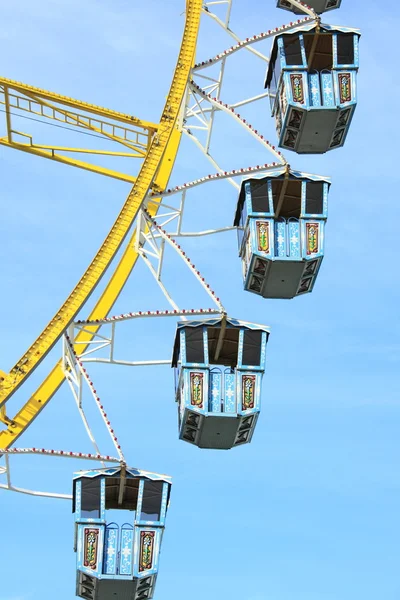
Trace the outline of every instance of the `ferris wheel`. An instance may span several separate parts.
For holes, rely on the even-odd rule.
[[[1,490],[48,498],[72,500],[75,521],[76,595],[93,600],[111,597],[141,600],[153,597],[159,570],[159,559],[172,483],[170,476],[146,470],[148,465],[132,466],[129,445],[121,442],[108,404],[91,373],[114,365],[153,369],[166,365],[174,367],[175,387],[169,392],[177,407],[178,433],[183,452],[188,444],[202,449],[239,451],[256,436],[270,329],[265,323],[254,323],[245,315],[228,314],[229,300],[215,292],[200,262],[188,256],[187,244],[194,241],[199,246],[235,230],[243,288],[260,302],[266,299],[292,299],[312,292],[323,263],[330,177],[296,170],[301,167],[301,154],[324,154],[344,145],[356,106],[360,31],[347,27],[324,24],[320,13],[340,7],[340,0],[313,0],[309,6],[297,0],[278,0],[277,6],[300,16],[296,21],[242,39],[230,28],[233,0],[210,1],[187,0],[182,41],[171,85],[159,122],[151,122],[9,79],[0,78],[0,99],[5,117],[6,135],[0,139],[0,145],[131,184],[129,195],[96,255],[57,313],[9,372],[0,371],[0,418]],[[65,383],[93,449],[40,447],[20,447],[23,437]],[[14,482],[13,469],[22,455],[70,459],[84,466],[73,474],[73,494],[30,488]],[[117,357],[119,340],[138,323],[143,333],[155,323],[161,332],[165,322],[173,323],[172,358]],[[236,206],[223,225],[196,230],[196,219],[189,217],[198,194],[216,197],[223,185]],[[138,267],[151,279],[163,304],[132,308],[132,312],[114,313],[113,309]],[[239,84],[233,102],[226,97],[231,61],[245,52],[260,68],[259,92],[249,97]],[[257,156],[256,163],[226,165],[222,155],[227,121],[239,130],[238,145],[254,144],[248,156]],[[233,45],[211,56],[198,57],[196,51],[203,19],[233,39]],[[45,144],[37,124],[54,124],[62,135],[91,135],[89,149],[48,140]],[[181,152],[183,141],[193,148],[187,171],[198,173],[194,178],[170,184],[176,166],[188,158]],[[268,140],[251,118],[261,113],[274,122],[275,140]],[[104,166],[104,158],[136,163],[136,174]],[[199,304],[195,307],[184,305],[186,286],[195,286]],[[104,452],[97,433],[101,425],[114,449]],[[98,414],[97,426],[92,426],[93,410],[86,407],[90,399]],[[57,352],[58,360],[48,371],[46,359]],[[23,395],[30,381],[36,382],[34,392]],[[270,54],[264,53],[264,43],[272,43]],[[20,123],[33,126],[21,132]],[[185,229],[188,221],[195,229]]]

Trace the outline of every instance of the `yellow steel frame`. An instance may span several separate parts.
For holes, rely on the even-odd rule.
[[[96,156],[100,154],[115,157],[126,157],[144,159],[151,142],[158,129],[158,125],[118,112],[8,79],[0,78],[0,111],[5,114],[6,135],[0,138],[0,144],[6,146],[114,178],[133,183],[136,179],[130,175],[65,155],[65,153],[79,153]],[[87,133],[124,146],[124,152],[107,150],[95,150],[88,148],[68,147],[36,143],[32,134],[13,128],[15,117],[51,124],[59,128],[75,128],[75,131]]]
[[[64,380],[60,362],[59,361],[36,391],[13,418],[8,418],[5,414],[5,403],[29,376],[58,340],[82,307],[106,270],[126,237],[150,188],[163,189],[167,185],[179,147],[181,132],[178,126],[178,119],[184,98],[191,69],[194,63],[203,0],[186,0],[186,16],[183,37],[177,64],[165,106],[158,126],[136,120],[138,125],[156,132],[151,138],[144,161],[129,195],[117,219],[100,249],[73,291],[42,333],[11,370],[8,374],[0,372],[0,417],[8,427],[0,432],[0,448],[8,448],[22,434],[51,399]],[[107,286],[90,315],[90,319],[103,318],[107,315],[125,284],[138,258],[132,237]],[[80,333],[76,341],[89,342],[98,328],[93,327],[89,332]],[[84,110],[99,113],[102,109],[85,104]],[[158,207],[156,203],[152,203],[148,209],[151,214],[156,214]],[[84,352],[85,345],[79,344],[79,352]],[[9,80],[2,79],[0,85],[4,86]],[[23,84],[18,84],[18,89],[25,89]],[[63,98],[71,104],[76,101]]]

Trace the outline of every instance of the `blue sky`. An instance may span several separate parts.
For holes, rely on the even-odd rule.
[[[320,157],[287,155],[292,167],[332,177],[325,259],[313,294],[290,301],[266,301],[243,291],[235,233],[185,242],[185,249],[223,300],[230,315],[271,325],[267,372],[263,384],[263,409],[252,444],[226,453],[201,451],[178,440],[172,371],[167,367],[140,370],[96,365],[89,369],[131,465],[172,475],[174,484],[155,598],[162,600],[217,600],[223,595],[233,600],[376,600],[399,600],[398,566],[400,558],[398,505],[400,493],[398,428],[400,422],[399,377],[400,354],[398,309],[400,297],[397,257],[399,219],[396,112],[399,84],[391,68],[400,13],[394,0],[384,4],[343,0],[343,9],[330,13],[325,21],[361,28],[359,103],[345,147]],[[182,0],[113,1],[43,0],[35,5],[23,0],[2,6],[0,42],[3,76],[157,121],[167,93],[181,37],[184,5]],[[64,300],[98,248],[129,191],[129,185],[0,147],[1,222],[0,368],[8,371]],[[69,600],[74,597],[75,563],[71,508],[68,502],[38,499],[4,492],[0,496],[3,520],[0,600]],[[66,385],[22,438],[18,445],[91,451]],[[231,225],[236,201],[234,190],[225,181],[199,188],[189,196],[185,224],[187,230]],[[118,357],[126,359],[170,358],[174,334],[173,322],[129,323],[119,330]],[[69,492],[73,470],[82,465],[67,460],[21,457],[12,460],[14,485]],[[228,169],[271,161],[270,155],[246,137],[236,124],[221,116],[213,149],[222,166]],[[235,0],[231,27],[243,38],[292,20],[291,14],[273,8],[274,1]],[[264,64],[243,51],[228,65],[223,96],[229,102],[262,92]],[[113,312],[169,308],[143,264],[139,264]],[[210,306],[190,274],[169,253],[165,278],[180,306]],[[214,171],[188,140],[184,140],[171,184],[178,184]],[[211,23],[203,22],[198,57],[202,61],[234,43]],[[243,113],[272,141],[275,135],[266,101]],[[15,407],[27,397],[61,353],[60,344],[13,400]],[[112,451],[95,411],[88,409],[102,449]],[[81,314],[86,316],[97,294]],[[268,53],[268,41],[259,48]]]

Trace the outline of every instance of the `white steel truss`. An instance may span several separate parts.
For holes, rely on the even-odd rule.
[[[86,363],[98,363],[136,367],[171,365],[171,359],[157,359],[145,361],[141,360],[123,360],[115,358],[116,324],[140,318],[181,317],[185,319],[189,316],[197,316],[218,315],[222,317],[225,313],[220,309],[211,309],[193,309],[135,312],[105,318],[101,320],[91,321],[77,321],[70,326],[67,333],[63,337],[62,346],[63,352],[62,359],[63,371],[77,405],[78,410],[89,438],[93,445],[97,456],[105,467],[105,461],[113,461],[118,460],[102,456],[82,406],[83,388],[88,388],[99,410],[110,436],[119,456],[119,462],[126,464],[120,445],[92,381],[89,376],[86,367]],[[82,342],[77,341],[78,334],[90,332],[93,337],[90,341]],[[98,327],[102,326],[101,332],[107,325],[109,329],[109,335],[88,329],[94,326]],[[79,345],[84,345],[86,350],[79,352]]]
[[[47,492],[23,488],[13,485],[11,479],[10,456],[32,455],[52,457],[61,458],[59,457],[101,462],[104,466],[106,462],[108,463],[121,463],[120,458],[104,455],[98,453],[94,454],[50,449],[26,448],[10,448],[8,449],[0,449],[0,456],[4,456],[5,460],[5,466],[0,468],[0,476],[4,475],[6,478],[6,483],[0,483],[0,489],[6,490],[39,497],[47,497],[56,499],[71,500],[72,496],[69,494],[64,494],[53,492]]]
[[[150,271],[173,310],[140,312],[111,317],[96,322],[78,321],[71,326],[63,341],[63,370],[89,437],[99,457],[100,453],[83,410],[82,401],[83,385],[88,386],[92,395],[98,406],[118,453],[120,462],[124,461],[122,451],[101,405],[84,365],[90,362],[138,367],[170,364],[170,359],[138,360],[123,360],[115,357],[116,324],[127,320],[146,317],[182,317],[227,314],[220,300],[177,242],[177,238],[213,235],[235,229],[231,226],[194,232],[183,232],[183,221],[184,211],[187,206],[187,194],[192,188],[223,178],[237,191],[241,188],[236,178],[259,172],[271,172],[288,164],[282,153],[236,111],[240,107],[263,100],[270,95],[268,91],[227,105],[221,98],[227,59],[240,50],[245,49],[264,63],[268,63],[268,58],[253,47],[257,42],[270,38],[281,32],[293,32],[307,22],[319,22],[319,18],[314,11],[298,0],[291,0],[294,5],[303,9],[307,16],[299,21],[241,40],[230,28],[232,0],[219,0],[204,3],[203,12],[217,23],[235,41],[235,45],[207,61],[200,62],[194,66],[180,120],[182,132],[191,139],[217,172],[166,190],[155,190],[149,193],[144,207],[139,213],[136,224],[136,250]],[[215,114],[223,111],[274,157],[272,162],[225,171],[211,152],[211,147],[215,125]],[[181,310],[163,283],[162,278],[166,245],[170,246],[187,265],[197,280],[210,297],[216,307],[212,309]],[[153,202],[158,203],[162,202],[156,220],[150,216],[147,207]],[[88,342],[76,341],[78,333],[90,331],[93,338]],[[212,11],[218,5],[226,9],[223,19]],[[220,69],[217,75],[206,73],[206,69],[218,64]],[[93,335],[93,325],[103,328]],[[85,350],[80,354],[79,343],[85,346]],[[102,330],[108,325],[107,334]]]
[[[196,64],[192,72],[192,78],[188,85],[186,100],[181,119],[182,132],[189,137],[217,171],[216,175],[209,175],[170,190],[152,192],[147,199],[146,207],[152,202],[152,196],[162,197],[161,210],[157,216],[157,223],[151,220],[146,210],[142,210],[137,221],[136,249],[147,266],[168,302],[176,311],[180,308],[162,282],[162,273],[166,243],[172,246],[182,258],[186,256],[174,239],[178,238],[211,235],[232,230],[234,226],[195,232],[182,232],[183,215],[187,199],[187,193],[191,188],[218,178],[226,179],[237,191],[241,188],[236,177],[256,172],[269,171],[279,166],[289,166],[282,153],[239,114],[236,109],[242,106],[262,100],[269,96],[268,92],[244,99],[229,105],[220,100],[227,59],[236,52],[244,48],[266,63],[269,59],[253,47],[255,43],[274,36],[281,31],[294,31],[305,23],[320,19],[314,11],[297,0],[293,4],[301,7],[308,16],[293,23],[242,40],[229,28],[233,0],[219,0],[204,3],[203,12],[215,21],[237,44],[213,58]],[[218,111],[224,112],[272,154],[275,162],[225,172],[210,151],[215,122],[215,116]],[[204,73],[205,69],[219,63],[219,72],[217,76]],[[217,6],[223,8],[225,13],[222,18],[211,10]],[[180,193],[180,202],[176,203],[173,198],[166,198]],[[201,87],[194,79],[201,80]],[[205,280],[200,276],[200,283]]]
[[[106,428],[111,438],[113,444],[118,454],[121,463],[125,465],[125,459],[117,437],[98,395],[92,381],[83,365],[81,357],[77,354],[68,334],[64,334],[63,339],[63,354],[62,361],[64,373],[75,398],[79,412],[89,437],[98,454],[100,454],[98,447],[93,434],[90,428],[82,406],[82,383],[85,382],[97,406]],[[107,347],[104,336],[98,334],[102,341],[96,345],[97,340],[93,340],[96,349]],[[86,352],[91,353],[93,348]],[[76,338],[72,337],[73,341]]]
[[[137,250],[140,255],[150,270],[164,295],[174,310],[179,311],[179,307],[174,301],[164,285],[161,278],[164,259],[164,253],[166,244],[172,248],[188,267],[200,284],[216,305],[220,313],[224,312],[224,308],[220,300],[200,272],[191,261],[179,244],[175,241],[173,233],[169,233],[163,228],[164,223],[161,224],[153,219],[146,209],[143,209],[138,220],[137,241]],[[213,230],[186,235],[207,235],[233,229],[233,227],[217,230]],[[157,219],[162,218],[166,215],[158,215]],[[170,222],[171,217],[168,217],[166,222]],[[156,261],[155,266],[152,262],[151,259]],[[150,250],[145,248],[146,243]],[[185,235],[181,233],[180,237]]]
[[[269,59],[254,47],[256,43],[284,32],[293,32],[305,23],[320,23],[320,17],[310,8],[299,0],[290,0],[294,6],[302,9],[307,16],[303,19],[242,40],[229,28],[233,0],[216,0],[204,3],[203,12],[235,40],[236,44],[219,54],[194,66],[191,80],[188,85],[185,104],[180,118],[182,132],[196,145],[217,172],[163,191],[155,190],[147,196],[146,207],[157,199],[162,198],[161,209],[157,216],[157,221],[144,209],[140,211],[137,221],[136,249],[154,277],[173,310],[130,313],[95,321],[78,321],[72,324],[62,340],[62,368],[88,435],[94,448],[94,454],[89,454],[32,448],[0,450],[0,457],[4,456],[5,466],[0,467],[0,476],[6,477],[6,483],[0,483],[0,488],[38,496],[66,499],[71,499],[71,495],[35,491],[17,487],[11,483],[10,455],[32,454],[93,460],[103,463],[125,463],[123,452],[85,367],[84,363],[93,362],[130,366],[169,365],[170,359],[143,361],[121,360],[114,357],[116,327],[118,323],[135,318],[204,316],[209,315],[225,315],[225,310],[220,300],[177,242],[177,238],[213,235],[234,229],[230,227],[194,232],[183,232],[183,217],[187,202],[187,194],[192,188],[224,178],[237,191],[240,187],[237,178],[257,172],[269,172],[288,164],[284,156],[236,111],[240,107],[263,100],[269,96],[268,92],[227,104],[221,100],[227,59],[238,51],[245,50],[266,64]],[[273,162],[225,171],[211,152],[216,114],[221,111],[233,118],[239,126],[259,142],[261,146],[272,154]],[[166,245],[171,246],[186,264],[217,308],[181,310],[172,298],[162,282],[165,249]],[[101,454],[83,408],[83,387],[88,387],[101,415],[118,455],[114,457]],[[91,341],[82,342],[76,341],[78,333],[86,331],[94,336]],[[93,325],[109,326],[109,334],[97,332],[93,335]],[[212,11],[217,5],[225,9],[225,14],[222,18]],[[211,75],[205,70],[219,64],[217,76]],[[83,353],[79,352],[79,343],[87,346]]]
[[[73,354],[76,362],[78,359],[81,364],[98,362],[99,363],[138,367],[144,366],[171,365],[171,358],[165,359],[156,359],[147,361],[137,360],[122,360],[115,358],[116,326],[120,323],[138,319],[167,317],[175,319],[181,317],[185,319],[196,316],[223,316],[225,313],[219,309],[215,309],[209,308],[210,309],[156,310],[158,311],[134,312],[108,317],[101,320],[91,321],[77,321],[71,325],[69,332],[70,337],[76,339],[79,333],[89,331],[88,327],[102,325],[104,330],[105,325],[109,328],[109,337],[95,333],[93,341],[79,342],[75,342],[75,350]],[[63,340],[63,362],[69,360],[71,351],[71,346],[68,340]],[[88,347],[88,349],[79,354],[79,343]],[[92,355],[98,353],[106,347],[107,352],[101,356],[94,356]],[[80,398],[82,393],[81,389],[74,396]],[[84,383],[82,376],[79,380],[79,387]],[[100,337],[100,344],[95,338]],[[94,335],[92,329],[90,334]],[[68,377],[68,372],[64,375]],[[107,343],[103,342],[107,339]]]

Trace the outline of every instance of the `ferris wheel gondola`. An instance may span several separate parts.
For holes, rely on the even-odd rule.
[[[92,600],[101,600],[111,596],[139,600],[152,598],[155,590],[161,545],[170,493],[171,477],[134,469],[123,466],[82,471],[75,474],[73,485],[73,511],[75,515],[75,551],[77,555],[77,571],[76,592],[79,597]],[[129,517],[130,522],[124,521]]]
[[[277,169],[266,176],[257,176],[245,179],[242,183],[234,222],[238,229],[239,254],[242,260],[244,284],[244,289],[267,298],[292,298],[312,291],[324,256],[325,224],[328,213],[328,197],[330,180],[319,176],[296,172],[288,169]]]
[[[261,398],[261,382],[265,370],[267,341],[269,336],[269,329],[264,326],[244,322],[224,316],[221,318],[179,322],[177,330],[172,365],[176,371],[176,398],[178,405],[179,427],[180,439],[202,448],[217,449],[229,449],[250,442],[252,438],[260,410]]]
[[[302,5],[306,5],[313,9],[316,13],[320,14],[334,9],[340,8],[341,4],[341,0],[309,0],[305,3],[299,2],[295,3],[288,0],[278,0],[277,7],[290,11],[294,12],[296,14],[303,14],[303,10]]]
[[[354,29],[312,23],[299,27],[297,32],[277,35],[274,42],[266,78],[265,86],[270,92],[272,115],[275,119],[278,138],[280,147],[302,154],[320,154],[343,146],[353,117],[357,102],[357,73],[359,65],[359,52],[358,47],[360,32]]]

